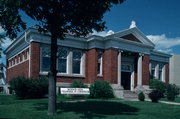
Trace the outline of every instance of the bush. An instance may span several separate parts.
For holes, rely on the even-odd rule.
[[[165,96],[164,95],[166,91],[166,84],[163,82],[157,79],[151,79],[150,82],[150,88],[156,90],[160,91],[159,92],[159,95],[161,95],[161,98]]]
[[[150,94],[149,92],[149,97],[152,101],[153,102],[159,102],[157,101],[161,98],[162,94],[161,96],[162,93],[158,90],[153,90]]]
[[[145,96],[143,92],[142,92],[138,94],[138,98],[140,101],[144,101],[145,100]]]
[[[105,81],[99,80],[95,80],[93,84],[91,84],[90,89],[90,97],[93,98],[110,98],[114,97],[113,90],[109,83]]]
[[[179,96],[179,88],[174,84],[168,84],[167,87],[166,93],[168,101],[169,100],[175,100],[175,98],[178,94]]]
[[[71,84],[71,86],[69,87],[76,88],[87,88],[86,84],[85,86],[84,83],[80,80],[74,80]]]
[[[41,98],[46,94],[48,94],[48,82],[47,78],[43,77],[39,78],[28,78],[22,77],[19,77],[15,78],[11,80],[10,81],[10,88],[15,91],[16,96],[21,99],[30,98],[28,99],[37,98]]]

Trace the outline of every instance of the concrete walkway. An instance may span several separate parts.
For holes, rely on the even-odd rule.
[[[180,103],[175,102],[163,101],[158,101],[161,103],[174,105],[180,105]],[[125,99],[123,100],[132,101],[140,101],[137,99],[133,99],[127,98],[129,99]],[[151,102],[151,100],[149,99],[145,99],[145,101],[147,101]]]
[[[172,102],[164,101],[160,101],[158,102],[167,104],[176,105],[180,105],[180,103]]]

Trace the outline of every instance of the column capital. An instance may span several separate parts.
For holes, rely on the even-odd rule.
[[[125,52],[122,50],[118,50],[118,52],[123,53],[121,52]]]
[[[139,53],[139,56],[144,56],[144,54],[143,53]]]

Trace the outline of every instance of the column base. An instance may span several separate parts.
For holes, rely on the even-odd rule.
[[[113,84],[110,86],[112,86],[114,93],[114,94],[116,98],[123,98],[124,92],[124,88],[121,86],[117,84]]]

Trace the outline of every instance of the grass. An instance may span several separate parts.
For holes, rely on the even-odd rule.
[[[146,119],[176,119],[180,117],[180,106],[163,104],[159,103],[145,102],[139,102],[127,101],[116,99],[111,99],[107,100],[103,99],[87,99],[85,97],[83,102],[81,98],[75,99],[70,98],[58,97],[57,102],[57,108],[58,108],[56,116],[47,116],[47,99],[35,99],[21,100],[17,100],[14,96],[8,95],[0,95],[0,119]]]
[[[167,98],[163,98],[160,100],[164,101],[173,102],[180,103],[180,97],[177,97],[177,99],[176,97],[174,101],[170,100],[167,100]]]

